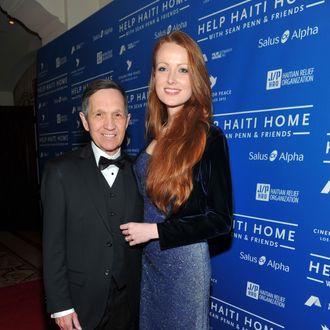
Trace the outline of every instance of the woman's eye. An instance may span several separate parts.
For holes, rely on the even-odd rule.
[[[160,68],[159,66],[157,70],[161,72],[167,71],[166,70],[166,68],[162,66]]]
[[[179,71],[181,73],[188,73],[188,69],[186,68],[180,68]]]

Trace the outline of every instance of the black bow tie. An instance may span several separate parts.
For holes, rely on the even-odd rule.
[[[116,159],[109,159],[102,156],[99,159],[98,166],[101,171],[108,167],[110,165],[115,165],[119,168],[121,169],[125,166],[124,156],[122,155]]]

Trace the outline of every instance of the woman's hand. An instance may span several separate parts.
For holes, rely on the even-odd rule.
[[[120,225],[120,230],[121,228],[122,233],[125,237],[125,239],[129,244],[131,246],[147,242],[153,239],[157,239],[159,238],[158,233],[157,224],[156,224],[130,222],[125,224]]]

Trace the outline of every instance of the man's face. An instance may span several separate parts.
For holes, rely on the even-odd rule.
[[[125,103],[122,95],[117,89],[102,89],[93,94],[89,99],[89,105],[87,118],[81,111],[80,116],[85,130],[89,132],[94,143],[101,149],[110,155],[112,155],[116,153],[122,144],[129,121],[130,115],[125,113]]]

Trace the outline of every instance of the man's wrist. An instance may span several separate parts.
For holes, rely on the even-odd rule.
[[[74,308],[69,309],[64,311],[53,313],[51,314],[51,318],[55,318],[62,317],[68,315],[72,313],[74,313],[75,309],[74,311]]]

